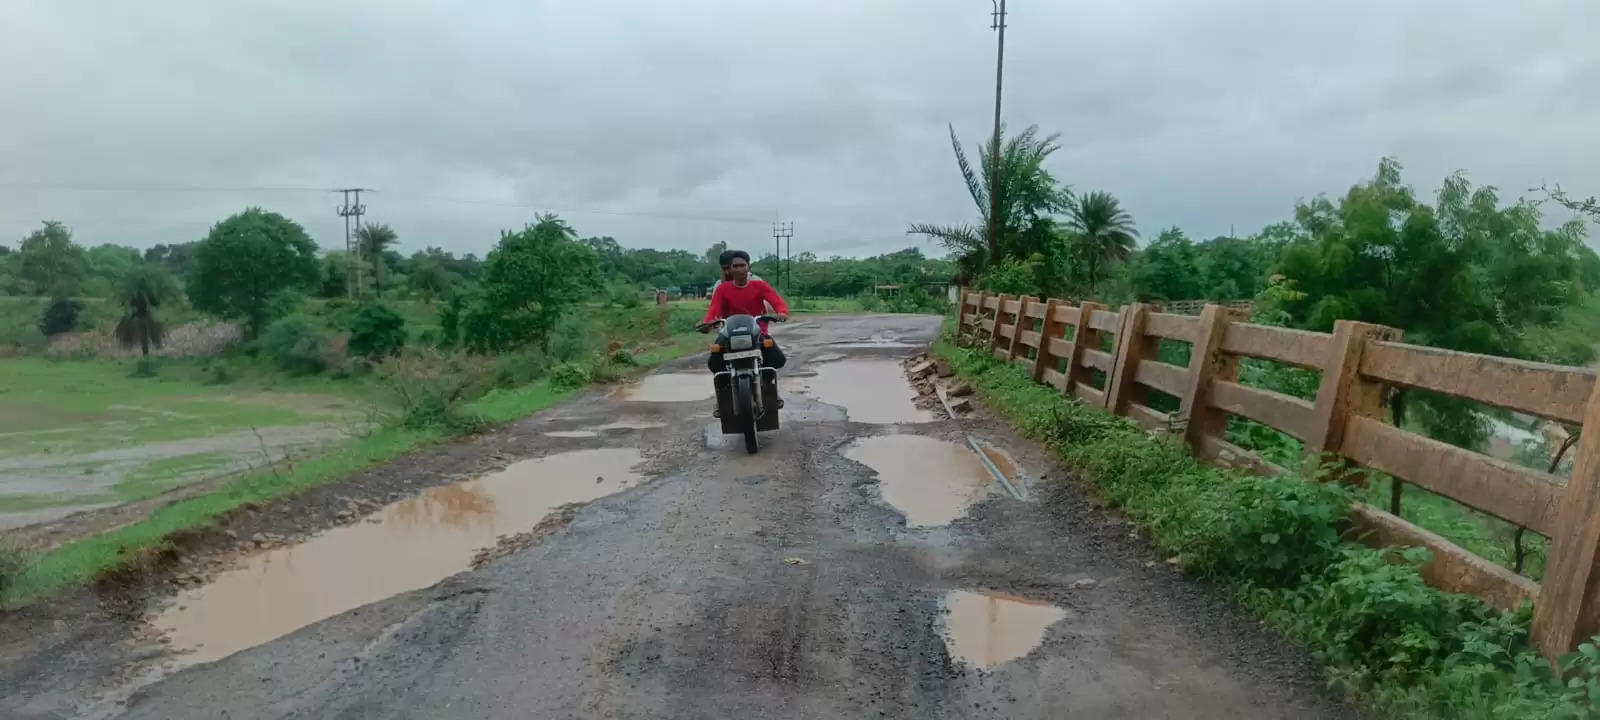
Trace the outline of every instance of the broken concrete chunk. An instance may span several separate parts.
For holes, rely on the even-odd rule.
[[[973,390],[969,383],[959,382],[952,386],[949,390],[947,394],[952,397],[964,397],[972,394]]]
[[[973,408],[970,398],[962,397],[954,400],[949,403],[949,407],[952,412],[962,413],[971,412]]]

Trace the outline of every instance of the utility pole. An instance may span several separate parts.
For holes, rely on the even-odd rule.
[[[356,247],[358,234],[360,230],[360,218],[365,212],[365,207],[360,201],[360,194],[365,188],[349,188],[337,190],[343,194],[343,202],[336,210],[337,214],[344,218],[347,259],[347,294],[353,298],[358,297],[362,291],[360,273],[359,248]],[[352,230],[352,222],[350,218],[354,218],[354,234]]]
[[[784,244],[793,236],[793,221],[789,222],[778,222],[773,224],[773,235],[775,243],[775,262],[778,268],[778,282],[786,291],[789,285],[784,282]]]
[[[999,226],[1000,198],[997,190],[1002,185],[1000,176],[1001,132],[1001,110],[1004,46],[1006,22],[1006,0],[991,0],[993,9],[992,16],[992,29],[997,31],[997,50],[994,121],[990,152],[991,158],[991,169],[989,193],[990,197],[990,209],[987,226],[987,242],[991,263],[997,250]]]

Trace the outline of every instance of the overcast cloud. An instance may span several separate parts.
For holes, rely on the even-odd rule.
[[[763,249],[775,214],[796,221],[795,249],[856,255],[905,248],[907,222],[965,222],[974,216],[949,154],[947,122],[971,145],[990,131],[994,43],[985,0],[610,0],[151,2],[7,0],[0,4],[0,241],[13,245],[44,217],[65,220],[83,243],[149,244],[197,239],[217,220],[248,205],[261,205],[300,221],[325,248],[343,244],[335,195],[287,191],[87,191],[26,184],[133,187],[371,187],[368,220],[394,225],[407,252],[430,244],[483,254],[503,229],[527,222],[537,206],[557,210],[586,235],[612,235],[625,245],[701,249],[717,240]],[[1513,197],[1545,181],[1588,195],[1600,192],[1600,6],[1592,0],[1205,0],[1013,0],[1007,40],[1005,120],[1063,134],[1051,169],[1077,190],[1106,189],[1122,198],[1147,236],[1170,224],[1202,238],[1288,219],[1296,199],[1341,192],[1372,173],[1382,155],[1399,157],[1411,182],[1431,193],[1446,173],[1459,169]]]

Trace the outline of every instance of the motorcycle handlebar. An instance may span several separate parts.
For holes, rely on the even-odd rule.
[[[710,322],[697,324],[694,329],[699,332],[704,332],[721,325],[726,321],[723,319],[718,319]],[[786,318],[781,318],[771,315],[763,315],[755,317],[758,322],[787,322]]]

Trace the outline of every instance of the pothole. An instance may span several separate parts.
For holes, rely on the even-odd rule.
[[[1065,610],[1046,602],[991,592],[954,591],[947,594],[942,603],[946,612],[943,635],[951,658],[977,668],[988,669],[1025,656],[1040,644],[1049,627],[1068,616]]]
[[[683,402],[691,402],[711,399],[714,395],[712,376],[708,371],[703,373],[675,373],[647,375],[635,383],[626,386],[618,390],[616,397],[624,401],[662,403]]]
[[[921,435],[888,435],[863,438],[852,443],[844,452],[845,457],[872,468],[877,474],[882,495],[885,501],[905,514],[908,527],[940,526],[962,517],[983,495],[992,477],[970,448]]]
[[[252,555],[239,567],[223,572],[206,585],[181,593],[169,608],[152,620],[153,627],[164,634],[182,665],[209,662],[260,644],[320,620],[404,592],[424,588],[469,567],[476,551],[495,545],[497,537],[530,530],[556,507],[600,498],[636,485],[642,478],[631,469],[642,461],[639,451],[630,448],[575,451],[519,462],[477,479],[426,489],[418,496],[389,505],[358,524],[335,528],[301,543]]]
[[[892,360],[843,360],[843,361],[813,365],[816,372],[815,376],[791,378],[789,385],[792,390],[812,396],[822,402],[844,408],[849,420],[856,422],[882,424],[930,422],[935,419],[934,413],[917,407],[916,393],[907,381],[899,362]]]

